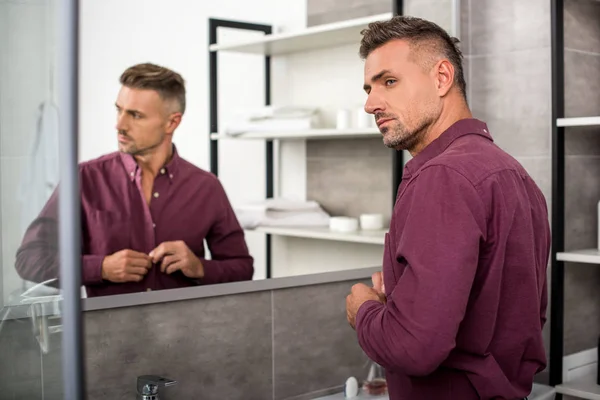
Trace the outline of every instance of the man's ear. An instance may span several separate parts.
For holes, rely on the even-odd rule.
[[[441,60],[435,65],[434,70],[437,87],[438,95],[443,98],[449,91],[453,85],[454,81],[455,71],[454,67],[450,61],[446,59]]]
[[[178,112],[174,113],[172,113],[168,118],[167,125],[165,131],[168,134],[173,134],[173,133],[179,125],[181,123],[182,117],[182,113]]]

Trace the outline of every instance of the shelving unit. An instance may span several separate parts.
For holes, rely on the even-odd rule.
[[[600,126],[600,116],[565,118],[565,71],[564,0],[552,0],[551,5],[552,88],[552,235],[550,306],[550,355],[549,359],[550,385],[554,386],[558,395],[567,395],[579,398],[600,400],[600,386],[596,382],[595,372],[563,382],[564,332],[564,294],[565,262],[583,263],[600,265],[600,249],[584,249],[565,252],[565,172],[565,127],[579,127]]]
[[[600,400],[600,387],[596,383],[596,377],[594,374],[590,374],[583,377],[572,380],[563,384],[560,384],[555,387],[557,393],[577,397],[583,399],[596,400]]]
[[[558,261],[570,262],[585,263],[596,264],[600,265],[600,249],[586,249],[584,250],[573,251],[567,252],[561,252],[557,253],[556,257]]]
[[[310,140],[363,138],[380,137],[379,131],[375,128],[339,130],[335,129],[315,129],[283,132],[250,132],[237,135],[224,134],[218,126],[217,52],[229,52],[262,55],[265,59],[265,105],[271,105],[271,56],[279,56],[306,51],[350,44],[360,44],[361,33],[371,22],[390,18],[394,15],[401,14],[403,9],[403,0],[393,0],[391,13],[387,13],[311,27],[294,32],[272,33],[272,26],[245,22],[209,18],[209,58],[210,92],[209,96],[210,110],[210,167],[213,174],[218,175],[218,143],[223,140],[264,140],[266,148],[266,198],[272,198],[274,194],[274,141],[289,140]],[[360,231],[346,234],[333,232],[326,228],[316,229],[303,228],[261,227],[253,231],[266,233],[266,278],[271,277],[271,235],[307,238],[323,240],[383,245],[385,232],[368,232]],[[233,43],[217,43],[217,28],[229,28],[263,32],[265,36]],[[402,178],[403,163],[403,151],[394,151],[392,164],[392,191],[391,208],[394,203],[396,194]]]
[[[361,37],[360,32],[371,22],[391,18],[392,13],[383,13],[385,14],[376,15],[328,24],[312,27],[295,32],[282,33],[278,33],[267,35],[262,38],[249,40],[231,44],[212,44],[208,47],[210,52],[223,51],[269,55],[282,55],[328,47],[340,46],[346,44],[358,43]]]
[[[386,230],[368,231],[361,231],[345,233],[332,231],[327,228],[311,228],[279,227],[263,227],[255,228],[255,231],[273,235],[303,238],[338,241],[345,242],[384,245]]]
[[[344,139],[363,138],[378,137],[382,135],[375,127],[370,129],[350,129],[346,130],[330,129],[317,129],[294,131],[258,132],[251,132],[235,135],[212,133],[210,137],[213,140],[302,140],[335,139]]]
[[[563,118],[557,118],[557,127],[571,127],[594,126],[600,126],[600,116],[595,116],[591,117],[585,117]]]

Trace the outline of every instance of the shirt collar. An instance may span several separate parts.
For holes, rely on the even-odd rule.
[[[160,169],[159,174],[167,174],[171,182],[174,178],[176,176],[181,159],[178,153],[175,145],[173,143],[173,153],[171,158],[169,162]],[[125,153],[121,152],[120,156],[129,178],[133,182],[138,174],[139,167],[134,157],[130,154]]]
[[[471,134],[483,136],[489,140],[493,141],[486,124],[478,119],[470,118],[457,121],[427,146],[418,154],[406,163],[405,170],[408,177],[420,169],[425,163],[439,155],[458,138]]]

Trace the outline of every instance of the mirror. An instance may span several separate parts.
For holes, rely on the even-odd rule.
[[[359,27],[392,11],[387,1],[347,18],[334,10],[313,12],[310,1],[298,3],[273,15],[251,15],[236,28],[222,26],[215,30],[217,47],[207,48],[207,40],[190,49],[189,42],[171,39],[206,31],[212,14],[174,36],[140,25],[134,32],[121,23],[107,25],[93,16],[105,12],[103,3],[82,2],[79,149],[83,287],[82,297],[97,297],[342,271],[380,265],[395,193],[393,153],[384,146],[372,117],[364,112],[363,63],[358,54]],[[57,286],[58,270],[56,175],[8,212],[17,215],[27,212],[13,228],[5,226],[17,240],[3,244],[5,257],[3,273],[5,291],[42,283],[44,287]],[[405,0],[405,14],[432,19],[453,33],[458,26],[455,0],[435,4]],[[234,46],[262,38],[265,29],[256,22],[271,21],[273,32],[293,39],[272,42],[268,83],[265,72],[265,55],[263,46]],[[42,137],[57,121],[41,119],[34,128]],[[319,28],[321,34],[303,37],[303,30]],[[48,138],[48,150],[57,155],[56,141]],[[52,175],[54,163],[39,170]],[[25,200],[34,200],[40,204],[29,206]],[[45,151],[45,144],[32,151]],[[3,194],[15,190],[3,187]],[[121,38],[132,36],[126,44]]]

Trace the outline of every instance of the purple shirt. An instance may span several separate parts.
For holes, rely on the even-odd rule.
[[[534,375],[545,368],[546,360],[542,336],[547,304],[546,270],[550,252],[550,235],[547,208],[543,194],[520,164],[494,144],[485,123],[474,119],[458,121],[406,165],[384,250],[383,270],[387,304],[369,301],[362,305],[357,315],[357,333],[360,345],[369,357],[386,369],[391,400],[398,400],[523,398],[531,392]]]
[[[174,145],[173,158],[160,171],[154,182],[150,206],[145,201],[141,185],[141,170],[132,156],[117,152],[80,164],[82,244],[82,280],[90,297],[211,284],[253,279],[253,259],[249,254],[244,235],[221,184],[216,177],[179,157]],[[141,282],[115,283],[102,280],[101,265],[104,257],[124,249],[129,249],[148,254],[162,242],[183,240],[202,262],[205,272],[204,279],[189,279],[180,271],[168,275],[160,271],[160,264],[155,264]],[[57,224],[57,192],[55,192],[38,217],[29,228],[17,254],[16,267],[22,278],[38,282],[58,277]],[[205,258],[204,239],[212,256],[210,260]]]

